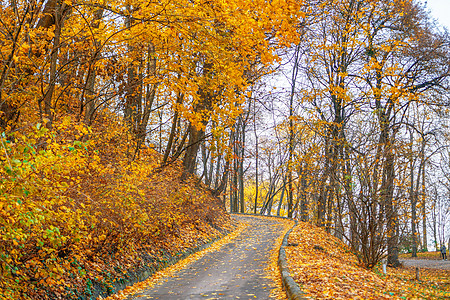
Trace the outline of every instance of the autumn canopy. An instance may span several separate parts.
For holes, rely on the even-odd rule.
[[[20,0],[0,2],[0,255],[0,297],[8,299],[88,295],[97,282],[109,290],[112,280],[141,265],[145,256],[157,265],[165,255],[173,256],[222,235],[231,225],[226,210],[292,217],[317,224],[347,243],[364,267],[372,268],[387,255],[390,265],[398,266],[398,251],[426,251],[431,227],[435,246],[445,240],[445,218],[450,218],[441,190],[450,187],[448,167],[438,169],[432,160],[439,154],[441,161],[450,161],[447,149],[448,135],[442,129],[448,114],[448,80],[450,76],[449,34],[436,28],[422,4],[414,0],[271,0],[119,0],[87,1],[69,0]]]

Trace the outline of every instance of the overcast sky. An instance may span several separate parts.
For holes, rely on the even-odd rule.
[[[427,5],[428,9],[430,9],[432,17],[437,19],[440,24],[446,27],[450,30],[450,0],[427,0]],[[426,0],[422,0],[423,3]]]

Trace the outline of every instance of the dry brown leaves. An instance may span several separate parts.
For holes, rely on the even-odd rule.
[[[299,245],[286,247],[286,252],[292,276],[306,294],[314,299],[450,299],[450,272],[441,270],[422,270],[421,281],[416,281],[414,270],[410,268],[402,268],[396,269],[388,268],[387,275],[381,274],[379,266],[372,271],[359,266],[357,258],[342,241],[328,234],[322,229],[308,223],[300,222],[289,236],[289,243]]]

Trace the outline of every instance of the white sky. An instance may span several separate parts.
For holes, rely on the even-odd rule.
[[[422,1],[423,4],[426,1],[427,1],[427,7],[431,12],[432,17],[437,19],[441,26],[442,25],[446,27],[450,30],[450,0],[423,0]]]

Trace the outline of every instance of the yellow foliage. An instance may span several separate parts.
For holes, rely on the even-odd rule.
[[[39,294],[52,292],[63,297],[68,292],[79,293],[93,281],[107,284],[114,274],[119,279],[129,267],[139,265],[142,250],[155,257],[162,251],[174,254],[220,235],[216,228],[226,225],[229,220],[225,215],[219,200],[212,198],[205,190],[199,190],[191,183],[182,183],[177,179],[181,174],[180,167],[170,167],[156,173],[154,168],[159,165],[159,156],[149,149],[143,149],[140,159],[130,162],[122,149],[127,148],[127,134],[123,127],[104,118],[95,131],[74,122],[69,118],[62,118],[51,131],[40,123],[12,136],[1,135],[0,156],[2,161],[0,193],[0,278],[0,294],[4,299],[36,298]]]

